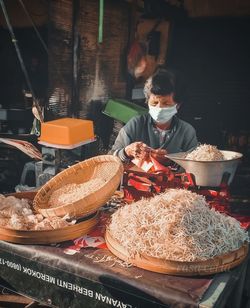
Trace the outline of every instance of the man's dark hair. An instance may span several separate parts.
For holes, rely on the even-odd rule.
[[[152,76],[148,78],[145,84],[144,89],[144,93],[147,101],[150,94],[161,95],[167,95],[173,93],[174,95],[174,100],[176,103],[183,104],[186,100],[186,96],[187,92],[186,85],[182,76],[179,71],[172,69],[167,69],[164,67],[159,67]]]
[[[152,85],[151,92],[156,95],[167,95],[175,92],[175,82],[174,75],[170,72],[167,70],[162,68],[158,68],[156,72],[153,74],[152,79]]]

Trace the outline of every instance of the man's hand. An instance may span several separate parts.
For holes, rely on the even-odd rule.
[[[163,149],[151,149],[151,156],[155,159],[160,163],[164,165],[165,164],[169,162],[169,159],[164,156],[168,153],[167,150]]]
[[[148,146],[142,142],[135,142],[125,147],[125,152],[128,157],[132,159],[134,158],[138,158],[140,160],[147,160],[152,149]]]

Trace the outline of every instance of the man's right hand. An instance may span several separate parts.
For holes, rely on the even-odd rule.
[[[124,148],[126,149],[124,149],[127,156],[132,159],[135,158],[137,158],[141,160],[147,159],[151,150],[151,148],[142,142],[134,142]]]

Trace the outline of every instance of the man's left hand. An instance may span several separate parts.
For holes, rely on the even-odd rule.
[[[152,154],[150,155],[160,163],[164,165],[169,162],[169,160],[165,155],[168,153],[167,150],[163,149],[152,149],[150,154]]]

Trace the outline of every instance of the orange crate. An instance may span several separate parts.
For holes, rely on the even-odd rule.
[[[71,145],[94,139],[94,132],[93,121],[89,120],[85,120],[72,118],[64,118],[42,123],[41,124],[41,135],[39,139],[42,142],[50,143],[52,144]]]

